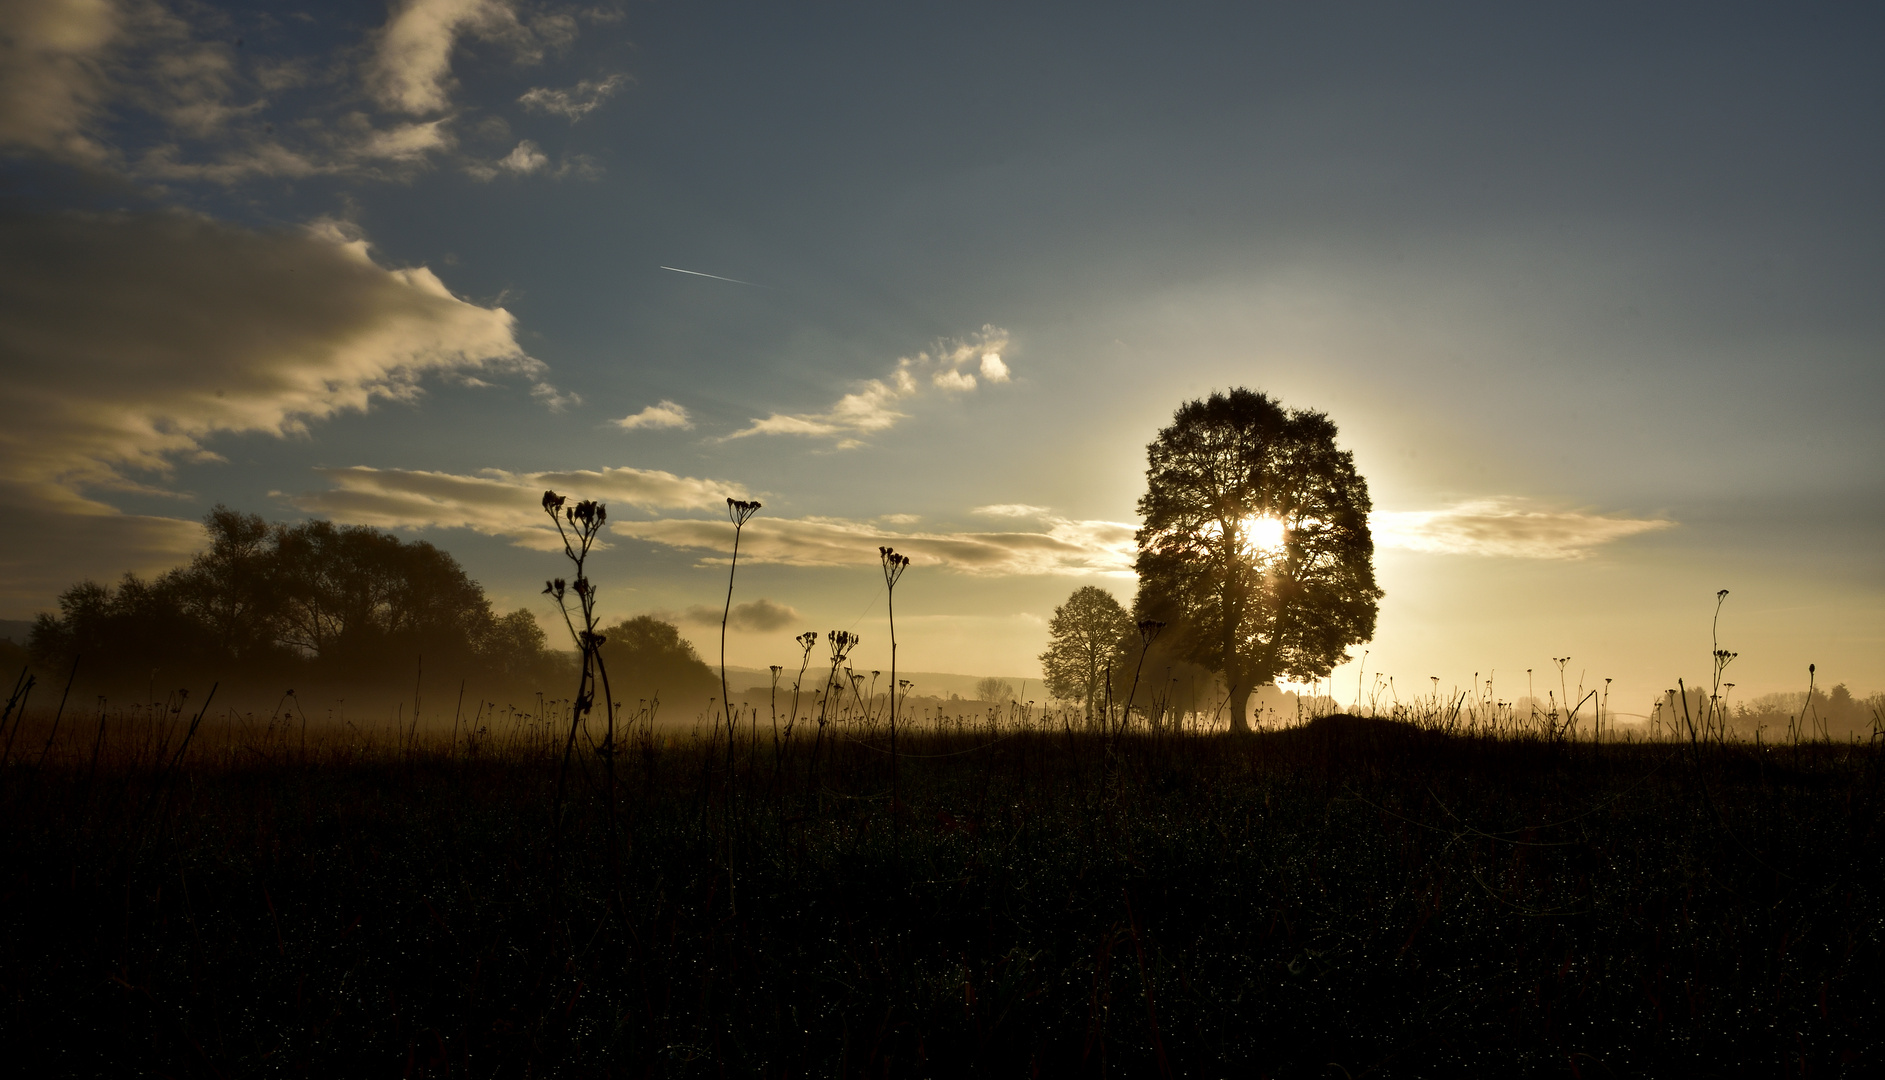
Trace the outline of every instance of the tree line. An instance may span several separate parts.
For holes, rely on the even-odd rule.
[[[148,579],[129,573],[113,586],[84,580],[59,595],[57,614],[40,614],[29,637],[28,655],[44,671],[61,671],[81,662],[91,681],[156,681],[160,689],[219,680],[294,686],[303,683],[410,689],[416,671],[475,673],[483,684],[552,691],[574,683],[572,654],[553,648],[532,613],[524,607],[502,614],[451,554],[425,541],[408,541],[373,528],[314,520],[283,524],[218,505],[205,516],[208,545],[185,565]],[[644,614],[606,628],[606,655],[623,676],[614,690],[627,706],[657,696],[674,703],[709,696],[718,681],[675,626]]]

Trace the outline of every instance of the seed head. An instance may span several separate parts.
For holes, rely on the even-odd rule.
[[[906,556],[901,555],[892,548],[880,545],[879,552],[887,587],[892,589],[912,561]]]
[[[755,514],[761,509],[761,504],[757,501],[740,500],[729,497],[726,500],[730,519],[737,529],[741,527]]]
[[[841,662],[849,651],[853,647],[861,640],[859,635],[846,631],[831,631],[827,634],[834,667]]]

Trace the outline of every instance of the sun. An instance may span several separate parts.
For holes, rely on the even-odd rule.
[[[1250,515],[1243,519],[1243,531],[1250,547],[1260,552],[1272,552],[1281,550],[1284,544],[1286,530],[1283,520],[1267,516]]]

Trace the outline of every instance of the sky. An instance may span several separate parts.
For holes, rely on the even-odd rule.
[[[860,632],[859,664],[889,666],[879,544],[914,558],[895,596],[903,668],[1036,679],[1053,607],[1087,583],[1132,599],[1131,554],[1147,444],[1183,402],[1238,385],[1330,415],[1370,488],[1381,604],[1377,635],[1331,676],[1342,701],[1390,676],[1401,699],[1492,680],[1501,699],[1556,684],[1612,680],[1611,714],[1641,713],[1674,680],[1707,678],[1715,602],[1738,696],[1804,688],[1807,665],[1861,693],[1885,688],[1885,74],[1885,13],[1870,5],[567,4],[496,0],[226,4],[115,0],[9,0],[0,9],[0,336],[9,414],[0,429],[0,618],[31,618],[77,580],[163,571],[197,550],[210,506],[372,525],[451,550],[502,608],[549,614],[540,583],[565,571],[538,504],[544,488],[609,505],[608,547],[591,560],[605,619],[652,612],[673,619],[713,659],[726,595],[727,497],[764,503],[743,534],[729,663],[790,664],[803,629]]]

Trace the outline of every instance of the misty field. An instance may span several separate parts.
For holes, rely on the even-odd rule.
[[[559,798],[565,741],[551,723],[457,724],[451,733],[368,733],[285,714],[220,722],[175,700],[47,726],[46,712],[10,731],[0,799],[5,865],[1,972],[7,1054],[45,1076],[1014,1076],[1855,1075],[1885,1068],[1880,747],[1870,743],[1590,742],[1338,716],[1243,738],[1178,729],[1097,732],[1039,708],[922,717],[900,732],[895,805],[886,732],[869,712],[776,721],[766,708],[741,713],[733,738],[709,719],[690,732],[624,716],[616,743],[579,739]]]

